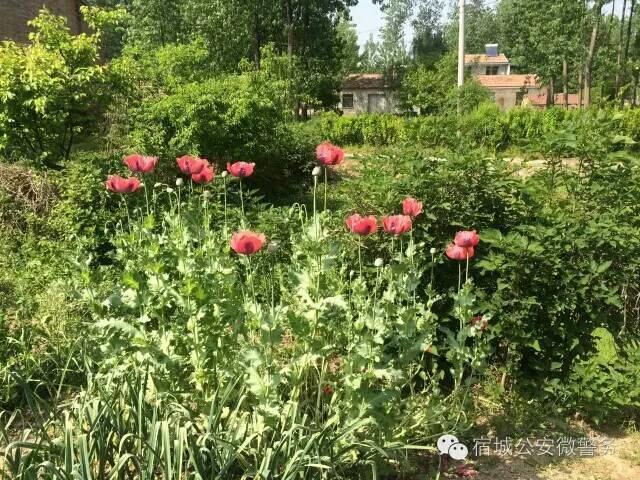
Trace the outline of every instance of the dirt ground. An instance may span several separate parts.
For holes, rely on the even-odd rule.
[[[519,456],[504,456],[492,455],[480,458],[475,462],[478,475],[474,477],[468,477],[478,480],[640,480],[640,432],[610,437],[610,451],[604,451],[597,453],[592,457],[579,456],[552,458],[533,455]],[[455,474],[448,478],[461,478]]]

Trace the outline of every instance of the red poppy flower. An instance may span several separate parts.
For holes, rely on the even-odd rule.
[[[480,237],[475,230],[471,231],[462,231],[457,233],[454,242],[456,246],[468,248],[471,247],[476,247],[479,243]]]
[[[473,257],[475,253],[473,246],[467,248],[459,246],[455,244],[450,244],[447,248],[446,253],[447,257],[453,260],[464,261]]]
[[[402,202],[403,207],[403,211],[404,215],[407,215],[414,218],[421,214],[423,210],[423,203],[413,198],[409,197]]]
[[[243,255],[251,255],[259,251],[264,246],[266,239],[263,234],[247,231],[241,231],[233,234],[230,243],[231,248],[237,253]]]
[[[141,181],[134,177],[128,178],[124,178],[120,176],[116,175],[112,175],[108,177],[106,183],[106,187],[109,191],[122,194],[125,193],[131,193],[137,191],[141,186]]]
[[[242,178],[251,176],[254,173],[255,163],[239,162],[232,163],[234,164],[227,163],[227,171],[233,176]]]
[[[186,175],[192,175],[201,173],[203,169],[209,166],[208,161],[204,159],[186,155],[176,159],[177,164],[182,173]]]
[[[412,229],[412,221],[410,216],[404,215],[398,215],[394,216],[384,216],[382,222],[385,232],[393,234],[399,236],[408,232]]]
[[[139,173],[150,173],[154,171],[156,167],[158,162],[158,157],[144,156],[138,154],[134,154],[124,157],[123,161],[132,172]]]
[[[316,151],[316,157],[323,165],[328,166],[332,166],[337,165],[343,162],[344,158],[344,151],[340,148],[336,146],[329,142],[325,142],[317,146]]]
[[[323,393],[327,395],[330,395],[334,393],[334,390],[332,386],[328,384],[322,388]]]
[[[377,220],[375,216],[362,217],[358,214],[354,214],[346,219],[346,224],[349,229],[354,233],[361,236],[366,236],[377,232]]]
[[[191,178],[192,178],[193,182],[200,184],[210,183],[214,179],[215,173],[214,169],[210,166],[206,166],[200,173],[192,174]]]

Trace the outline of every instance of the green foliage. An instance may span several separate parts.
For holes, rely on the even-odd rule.
[[[222,77],[195,83],[189,83],[176,87],[171,94],[159,99],[155,97],[145,98],[139,107],[132,113],[134,126],[130,136],[130,149],[135,151],[154,152],[159,155],[167,162],[173,162],[177,156],[188,153],[202,155],[223,169],[227,162],[239,160],[256,162],[261,173],[259,181],[272,184],[273,190],[287,189],[287,179],[292,179],[308,167],[314,146],[296,134],[289,124],[287,108],[287,91],[285,82],[273,79],[266,73],[247,72],[242,74]]]
[[[7,157],[15,159],[27,159],[34,164],[56,167],[61,159],[67,159],[76,140],[96,128],[96,120],[107,105],[111,94],[111,78],[109,68],[99,64],[99,34],[72,36],[63,17],[55,16],[44,10],[30,24],[34,31],[30,35],[31,42],[26,48],[11,42],[6,42],[0,46],[0,149]]]
[[[578,411],[584,416],[598,423],[611,422],[620,422],[627,418],[636,418],[640,412],[640,344],[639,340],[628,339],[617,349],[613,336],[605,329],[595,329],[592,335],[598,339],[597,352],[591,355],[578,357],[572,366],[570,375],[566,383],[552,382],[545,390],[557,403],[558,411]]]

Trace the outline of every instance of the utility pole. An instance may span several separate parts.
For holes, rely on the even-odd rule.
[[[459,0],[459,42],[458,65],[458,87],[462,87],[464,83],[465,53],[465,0]]]

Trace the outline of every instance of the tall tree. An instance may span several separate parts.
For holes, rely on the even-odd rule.
[[[379,46],[379,54],[381,65],[386,74],[393,78],[398,77],[408,63],[409,57],[404,39],[405,35],[405,29],[412,15],[413,0],[389,0],[384,9],[384,24],[381,30],[381,40]]]
[[[484,52],[486,43],[496,43],[498,34],[496,11],[489,4],[486,0],[468,0],[466,6],[465,15],[466,53],[480,53]],[[447,47],[450,51],[456,51],[458,40],[458,10],[456,7],[457,1],[453,0],[451,4],[451,15],[445,29],[445,40]]]
[[[593,18],[591,35],[585,63],[584,74],[584,101],[586,106],[590,106],[591,102],[591,94],[593,75],[593,63],[597,49],[598,43],[598,34],[602,18],[602,11],[605,4],[609,3],[609,0],[596,0],[592,10],[593,14]]]
[[[441,17],[444,4],[444,0],[418,0],[417,8],[417,12],[412,22],[414,31],[413,48],[413,56],[415,60],[421,63],[432,65],[444,54],[445,50],[443,27],[441,21]]]
[[[524,73],[537,73],[549,87],[548,100],[553,100],[554,82],[562,77],[563,89],[567,89],[569,68],[578,68],[584,53],[582,36],[585,13],[583,0],[567,0],[560,2],[553,0],[503,0],[500,4],[497,15],[500,34],[500,40],[512,62]]]

